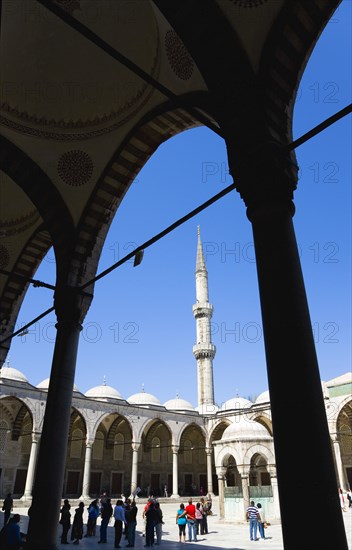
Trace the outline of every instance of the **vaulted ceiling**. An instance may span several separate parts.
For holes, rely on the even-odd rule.
[[[3,0],[1,16],[0,195],[0,340],[11,335],[29,281],[49,248],[54,246],[58,284],[82,285],[94,277],[106,235],[120,204],[138,172],[161,143],[177,133],[204,123],[225,138],[228,148],[235,147],[231,167],[241,177],[241,161],[247,152],[272,142],[284,144],[291,140],[293,108],[298,84],[312,49],[341,0],[9,0]],[[0,358],[4,360],[10,344],[9,339],[0,349]]]

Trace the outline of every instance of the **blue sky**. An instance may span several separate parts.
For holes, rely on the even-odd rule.
[[[214,362],[215,397],[218,405],[237,394],[253,398],[268,388],[257,279],[251,226],[246,217],[245,206],[237,192],[228,195],[148,249],[141,265],[136,268],[129,262],[97,283],[93,302],[85,320],[79,347],[75,383],[83,393],[105,380],[126,398],[144,388],[164,402],[178,394],[197,406],[196,363],[191,351],[196,335],[192,307],[195,301],[195,266],[198,223],[200,226],[209,277],[210,300],[214,307],[212,330],[217,352]],[[294,221],[308,298],[322,380],[327,380],[351,370],[351,115],[297,149],[300,177],[295,197],[296,213]],[[231,183],[233,178],[227,173],[227,157],[223,140],[206,128],[198,128],[178,135],[161,146],[139,174],[118,211],[106,240],[99,266],[98,273]],[[325,29],[311,57],[301,82],[294,113],[294,139],[298,137],[351,102],[351,0],[345,0]],[[55,337],[55,315],[50,315],[31,328],[28,335],[14,338],[9,352],[10,364],[24,373],[32,384],[36,385],[49,376]],[[51,291],[30,287],[18,318],[17,329],[53,305]],[[54,284],[55,269],[53,252],[50,251],[34,277]],[[299,384],[292,373],[288,373],[288,382]]]

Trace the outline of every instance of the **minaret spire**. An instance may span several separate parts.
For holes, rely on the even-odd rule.
[[[214,405],[213,363],[213,359],[216,353],[216,349],[211,340],[211,336],[210,323],[213,312],[213,306],[209,303],[208,290],[208,275],[206,267],[200,233],[200,228],[198,225],[198,237],[196,267],[196,303],[193,307],[193,312],[196,322],[197,343],[193,348],[193,353],[197,361],[198,371],[198,406],[210,405]]]

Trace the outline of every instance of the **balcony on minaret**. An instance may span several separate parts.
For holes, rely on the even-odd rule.
[[[199,302],[193,305],[193,314],[195,318],[206,317],[211,318],[213,313],[213,305],[207,302]]]
[[[193,353],[196,359],[203,358],[209,358],[213,359],[215,355],[216,351],[216,346],[211,343],[203,342],[197,344],[193,346]]]

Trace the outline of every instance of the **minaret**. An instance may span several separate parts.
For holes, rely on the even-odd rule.
[[[211,341],[211,336],[210,323],[213,312],[213,306],[209,303],[208,290],[208,276],[205,264],[199,226],[198,227],[198,238],[196,268],[196,303],[193,307],[193,313],[196,320],[196,326],[197,342],[193,349],[193,353],[197,361],[198,373],[198,406],[207,405],[214,405],[213,361],[216,352],[216,348]]]

